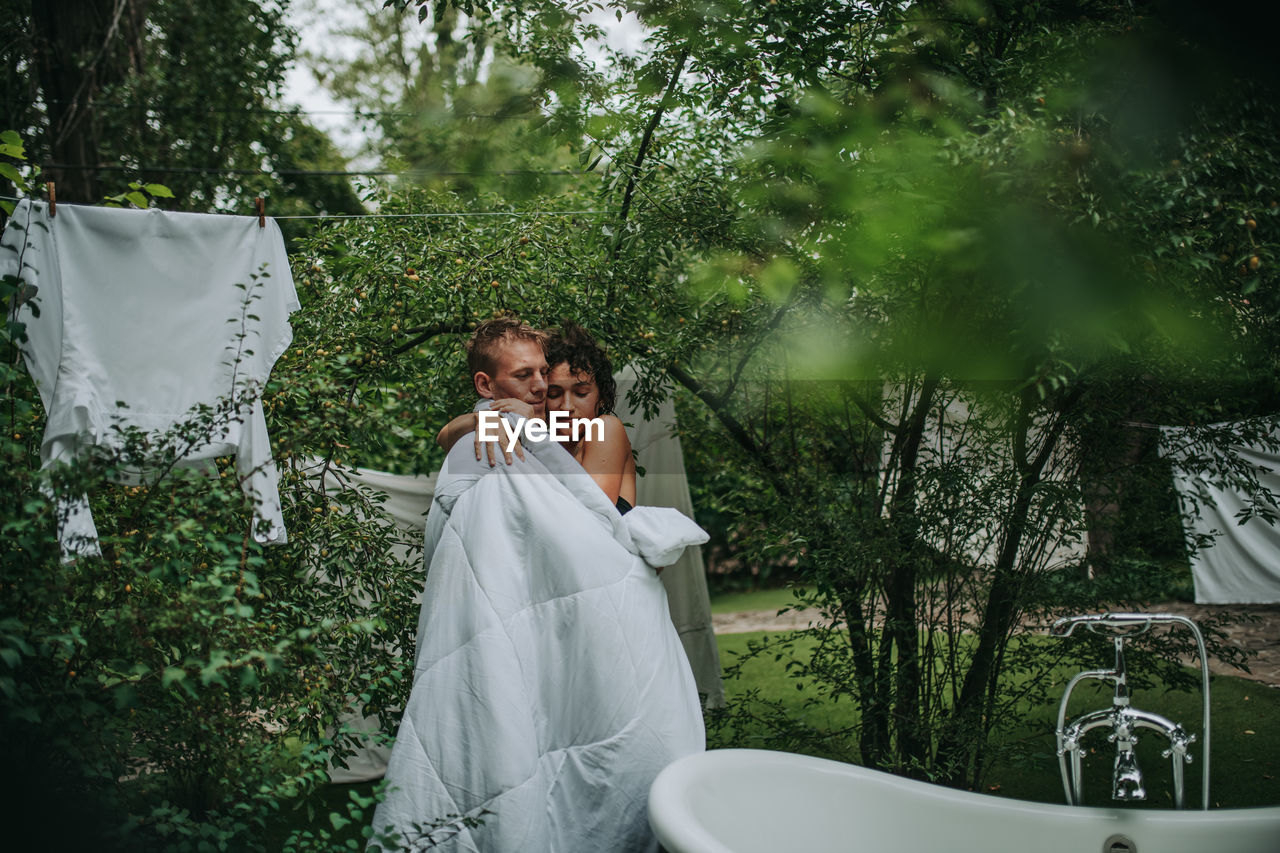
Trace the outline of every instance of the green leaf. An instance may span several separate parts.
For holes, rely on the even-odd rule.
[[[138,692],[135,686],[129,683],[125,683],[116,687],[113,692],[116,709],[122,709],[138,706]]]
[[[133,192],[125,193],[124,198],[134,205],[139,208],[144,208],[148,207],[148,199],[142,192]]]
[[[166,186],[162,184],[152,183],[148,183],[144,188],[147,193],[154,197],[161,198],[174,198],[173,192]]]

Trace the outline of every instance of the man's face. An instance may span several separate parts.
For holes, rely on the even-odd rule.
[[[508,338],[503,340],[497,349],[493,374],[478,372],[474,377],[476,391],[483,397],[490,399],[515,398],[533,406],[539,416],[545,416],[544,402],[547,386],[546,378],[548,366],[541,344],[533,340]]]

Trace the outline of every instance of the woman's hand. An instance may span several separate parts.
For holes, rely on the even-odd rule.
[[[495,467],[495,445],[508,466],[513,464],[513,454],[505,449],[504,438],[499,438],[489,441],[481,441],[478,426],[478,413],[476,419],[476,430],[473,442],[477,461],[481,460],[481,449],[482,445],[490,467]],[[512,413],[526,419],[534,417],[537,413],[531,405],[515,398],[503,398],[492,402],[489,410],[501,413]],[[514,447],[514,453],[522,462],[525,458],[522,446],[517,440]],[[505,437],[505,429],[498,434]]]

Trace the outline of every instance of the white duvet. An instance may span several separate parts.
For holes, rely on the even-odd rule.
[[[375,835],[397,830],[401,848],[491,852],[601,853],[658,849],[647,823],[647,793],[653,778],[672,760],[705,748],[699,699],[687,659],[668,615],[665,591],[652,566],[675,560],[685,545],[705,541],[706,534],[676,510],[639,507],[622,517],[565,450],[550,442],[530,447],[527,461],[510,466],[475,463],[469,437],[457,442],[439,477],[425,532],[428,569],[419,626],[414,683],[385,776],[390,790],[374,817]],[[430,826],[452,816],[477,817],[479,826],[452,825],[429,833]]]

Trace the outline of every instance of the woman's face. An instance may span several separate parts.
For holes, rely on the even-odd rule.
[[[563,362],[552,367],[547,375],[546,403],[548,411],[566,411],[571,418],[593,418],[598,415],[599,397],[599,390],[593,377],[584,371],[576,373],[571,372],[568,362]]]

